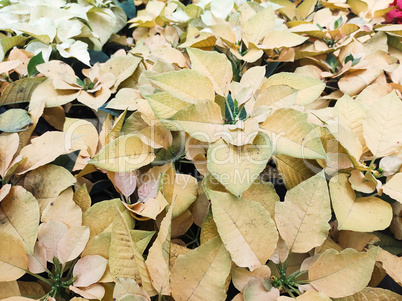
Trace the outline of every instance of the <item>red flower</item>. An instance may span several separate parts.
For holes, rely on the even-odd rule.
[[[387,22],[389,23],[393,23],[402,24],[402,0],[394,0],[394,2],[389,6],[394,7],[396,8],[387,13]]]

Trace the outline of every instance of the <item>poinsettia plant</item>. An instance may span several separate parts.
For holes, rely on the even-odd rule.
[[[5,300],[315,300],[400,300],[398,289],[386,290],[381,283],[385,277],[402,286],[402,128],[401,27],[398,23],[399,1],[339,0],[272,1],[214,0],[184,2],[174,1],[129,1],[61,1],[51,2],[3,1],[0,13],[9,23],[2,25],[0,75],[0,299]],[[117,47],[109,59],[105,44]]]

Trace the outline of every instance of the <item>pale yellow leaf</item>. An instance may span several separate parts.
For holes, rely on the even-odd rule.
[[[83,214],[90,208],[91,204],[91,198],[89,194],[85,182],[81,187],[76,190],[75,191],[73,197],[74,202],[81,208]]]
[[[152,284],[155,289],[158,293],[158,295],[170,295],[171,291],[170,280],[171,274],[169,268],[171,247],[171,238],[172,216],[174,209],[175,200],[171,205],[169,209],[161,223],[158,235],[155,241],[149,250],[148,256],[145,262],[151,279]]]
[[[6,232],[21,240],[25,250],[28,254],[32,254],[34,251],[34,246],[38,235],[39,217],[39,208],[37,200],[34,198],[32,194],[20,186],[13,186],[8,194],[0,203],[0,232]]]
[[[275,205],[280,199],[275,190],[273,183],[259,180],[261,179],[256,179],[250,187],[244,192],[242,196],[247,199],[258,202],[270,213],[271,217],[274,217],[275,213]]]
[[[321,80],[316,78],[295,73],[282,72],[277,74],[273,75],[266,79],[260,90],[263,90],[272,86],[287,86],[292,88],[298,91],[296,99],[295,104],[300,105],[306,105],[312,102],[318,98],[321,94],[325,88],[325,84]]]
[[[29,255],[28,253],[28,264],[29,270],[30,272],[39,274],[45,271],[47,266],[47,259],[46,250],[42,243],[39,241],[37,241],[34,248],[33,254]]]
[[[271,140],[276,154],[282,154],[298,158],[307,159],[322,159],[327,158],[319,137],[313,125],[307,121],[307,114],[302,113],[293,109],[279,109],[270,115],[261,126],[265,133],[267,133]]]
[[[271,272],[270,268],[266,265],[262,265],[254,270],[250,271],[245,268],[241,268],[236,266],[232,267],[231,275],[233,284],[240,292],[244,291],[244,290],[250,281],[254,278],[268,279],[271,275]]]
[[[198,100],[193,104],[179,111],[167,120],[162,120],[162,122],[168,123],[168,128],[175,131],[182,130],[186,132],[195,139],[205,142],[211,143],[221,138],[223,129],[223,122],[221,113],[221,109],[218,104],[213,101],[207,100]]]
[[[73,277],[77,277],[73,284],[74,286],[81,287],[87,287],[96,282],[100,280],[104,273],[108,262],[108,260],[101,256],[97,255],[89,255],[79,259],[74,266],[73,273]]]
[[[0,232],[0,250],[2,250],[0,253],[0,281],[11,281],[16,280],[25,274],[25,271],[28,267],[28,259],[25,253],[23,245],[20,239],[14,237],[14,235],[4,232]]]
[[[189,175],[176,173],[171,166],[163,175],[161,179],[162,185],[161,189],[164,197],[169,204],[174,204],[172,219],[180,215],[189,208],[190,205],[196,200],[198,193],[198,187],[197,180],[193,177]]]
[[[381,157],[391,155],[400,152],[402,148],[402,104],[401,99],[397,96],[396,92],[391,92],[390,94],[380,99],[368,109],[363,121],[363,133],[368,147],[376,157]]]
[[[66,169],[60,166],[50,164],[38,168],[28,173],[25,178],[23,186],[32,193],[34,197],[38,200],[39,206],[41,212],[64,190],[75,183],[76,181],[75,177]]]
[[[121,213],[116,204],[114,207],[114,216],[111,239],[109,255],[109,265],[112,276],[116,278],[129,278],[133,279],[137,282],[151,295],[155,295],[157,293],[152,286],[148,271],[146,267],[145,262],[135,243],[133,241],[127,224],[122,213]]]
[[[277,231],[274,222],[269,214],[260,203],[243,198],[239,199],[230,193],[217,191],[207,189],[206,194],[211,200],[213,216],[215,222],[220,236],[227,250],[230,252],[232,260],[240,267],[248,267],[251,271],[265,263],[274,252],[278,238]]]
[[[120,199],[114,199],[110,200],[99,202],[90,207],[83,216],[82,226],[88,226],[90,230],[90,238],[91,238],[99,234],[106,229],[111,225],[114,219],[114,205],[116,204],[122,213],[130,229],[134,229],[134,222],[129,213],[122,203]]]
[[[340,231],[338,238],[338,243],[341,247],[345,249],[348,248],[352,248],[359,252],[363,251],[367,246],[367,245],[372,244],[380,240],[374,235],[374,234],[362,232],[358,232],[343,230],[345,231]]]
[[[141,218],[150,219],[156,219],[156,218],[169,203],[167,201],[161,192],[159,191],[156,197],[152,198],[147,198],[146,201],[135,204],[130,205],[123,203],[123,204],[130,212],[133,217],[138,218],[139,215]]]
[[[338,230],[349,230],[361,232],[371,232],[377,230],[382,230],[386,228],[390,225],[392,218],[392,208],[390,204],[376,197],[361,197],[357,198],[355,193],[348,181],[348,174],[339,174],[331,178],[329,185],[333,209],[338,221]]]
[[[230,272],[231,263],[230,256],[220,239],[217,237],[213,239],[184,255],[180,256],[176,261],[172,271],[172,296],[176,301],[189,300],[224,300],[226,296],[225,282]]]
[[[376,188],[377,182],[371,181],[369,179],[367,175],[370,173],[366,173],[366,177],[360,170],[353,170],[349,179],[351,186],[354,190],[359,191],[365,193],[372,193],[374,192]]]
[[[316,163],[311,160],[306,160],[284,155],[276,155],[274,158],[279,172],[284,182],[287,189],[291,189],[309,178],[319,172],[321,169]]]
[[[61,193],[55,200],[51,201],[42,213],[41,220],[43,222],[47,222],[50,220],[61,222],[65,224],[70,228],[76,226],[81,226],[82,220],[82,211],[80,207],[73,201],[73,192],[71,188],[68,188]]]
[[[174,71],[155,76],[151,78],[151,82],[157,87],[169,93],[173,96],[187,102],[193,103],[197,100],[209,100],[213,101],[215,97],[214,92],[213,84],[210,79],[206,76],[196,71],[183,69],[179,71]],[[182,83],[186,83],[185,85]]]
[[[265,288],[264,283],[264,279],[260,278],[253,278],[248,284],[245,288],[243,292],[243,297],[245,301],[276,301],[279,296],[280,296],[280,293],[279,289],[272,287],[269,291]]]
[[[20,292],[17,281],[8,281],[6,282],[0,282],[0,296],[1,300],[5,299],[6,298],[20,295]]]
[[[325,178],[324,171],[310,178],[287,192],[285,197],[285,201],[276,203],[275,210],[275,220],[281,237],[285,240],[292,252],[299,253],[305,253],[309,251],[314,247],[321,245],[325,240],[330,229],[329,222],[331,218],[331,210],[329,194]]]
[[[331,301],[331,300],[328,296],[323,293],[314,291],[306,291],[306,292],[296,298],[297,301]]]
[[[247,47],[250,47],[249,42],[257,46],[261,41],[267,34],[268,32],[272,31],[275,25],[275,14],[273,8],[270,6],[267,7],[254,15],[250,18],[246,20],[242,27],[242,38],[245,43]],[[245,19],[246,17],[242,11],[242,18]]]
[[[205,51],[194,48],[187,48],[186,50],[190,57],[192,70],[198,71],[200,73],[208,77],[212,81],[215,92],[220,95],[226,97],[228,93],[229,85],[232,79],[232,67],[230,62],[225,55],[214,51]]]
[[[6,133],[4,132],[0,134],[0,176],[4,179],[5,176],[8,169],[9,168],[14,156],[18,149],[19,143],[19,137],[17,133]]]
[[[373,301],[399,301],[401,297],[400,296],[400,295],[396,293],[386,289],[378,288],[367,287],[362,290],[363,291],[358,292],[351,296],[340,298],[336,298],[332,300],[337,301],[364,301],[368,300]]]
[[[265,37],[262,43],[262,47],[260,48],[267,49],[273,49],[285,47],[293,47],[301,44],[308,40],[308,37],[304,37],[300,35],[287,31],[270,31]]]
[[[208,160],[207,167],[213,176],[229,191],[239,197],[240,197],[245,190],[247,190],[265,167],[272,154],[273,150],[271,142],[267,135],[259,133],[252,143],[238,147],[236,146],[226,144],[222,139],[215,142],[209,147],[207,156]]]
[[[107,259],[109,259],[109,250],[111,238],[111,232],[101,232],[101,233],[91,238],[88,242],[86,246],[81,255],[81,257],[84,257],[90,255],[98,255],[103,257]]]
[[[142,142],[138,135],[124,135],[112,141],[99,151],[93,159],[88,162],[100,168],[116,172],[128,172],[151,163],[155,157],[153,150],[149,146]]]
[[[70,285],[69,288],[72,291],[78,294],[87,299],[91,299],[102,300],[102,299],[105,294],[105,288],[100,284],[92,284],[91,286],[83,288],[78,288],[74,286]]]
[[[167,92],[158,92],[160,93],[155,93],[151,95],[147,95],[146,98],[154,113],[161,120],[170,118],[176,113],[181,110],[190,105],[190,103],[184,101],[178,98],[173,96]]]
[[[383,192],[399,202],[400,203],[402,203],[402,173],[397,173],[384,185],[382,186]]]
[[[88,227],[82,226],[76,226],[67,230],[66,232],[60,240],[57,247],[57,257],[61,263],[65,263],[73,260],[81,254],[85,247],[89,239],[90,231]]]
[[[378,248],[374,248],[366,252],[358,252],[353,249],[347,249],[339,253],[336,251],[331,249],[324,252],[316,262],[310,267],[308,275],[311,282],[310,283],[314,288],[330,297],[344,297],[360,291],[367,286],[373,270],[378,251]]]
[[[117,278],[116,280],[116,284],[113,291],[113,296],[114,300],[122,300],[122,298],[128,295],[130,296],[139,297],[141,297],[137,299],[131,299],[133,301],[150,301],[150,298],[146,291],[141,288],[133,279],[125,278]],[[143,299],[141,299],[142,296]]]
[[[381,261],[382,265],[382,267],[386,270],[387,274],[393,278],[398,284],[402,286],[402,258],[391,254],[388,252],[382,249],[380,249],[378,253],[377,260],[377,261]]]
[[[72,148],[70,141],[65,139],[65,134],[61,132],[50,131],[45,133],[39,137],[32,139],[30,144],[26,146],[21,150],[20,155],[29,158],[19,166],[16,173],[22,174],[51,162],[55,159],[60,155],[70,152]]]
[[[39,228],[38,239],[41,244],[46,251],[46,260],[49,262],[53,262],[53,257],[57,256],[57,249],[59,242],[64,235],[68,229],[66,225],[62,223],[50,220],[49,222],[41,224]]]

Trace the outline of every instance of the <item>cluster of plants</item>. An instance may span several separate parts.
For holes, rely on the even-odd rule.
[[[402,281],[402,71],[402,49],[401,0],[270,0],[252,1],[240,0],[158,1],[54,0],[50,1],[0,0],[0,183],[0,300],[231,300],[238,301],[279,300],[399,300]],[[381,288],[384,278],[395,287]]]

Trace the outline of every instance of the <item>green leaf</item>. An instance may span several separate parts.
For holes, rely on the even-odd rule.
[[[335,21],[334,25],[334,29],[337,29],[341,24],[343,20],[342,16],[341,16]]]
[[[22,46],[24,45],[26,40],[27,40],[27,37],[18,36],[15,36],[11,37],[6,37],[0,40],[0,61],[3,61],[7,52],[11,49],[16,46]]]
[[[127,18],[131,19],[135,17],[136,17],[137,13],[135,3],[134,5],[134,1],[130,0],[121,1],[115,0],[114,1],[115,5],[123,9],[123,10],[127,16]]]
[[[32,77],[39,73],[37,69],[36,70],[36,66],[45,62],[43,58],[42,52],[39,52],[38,54],[31,58],[28,64],[27,68],[29,77]]]
[[[19,132],[23,131],[29,127],[31,123],[31,119],[27,111],[26,111],[22,109],[10,109],[0,115],[0,131],[9,132]]]

